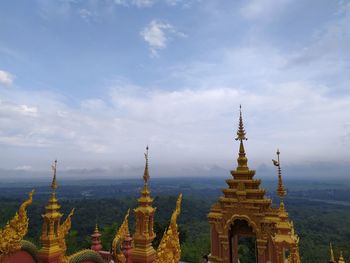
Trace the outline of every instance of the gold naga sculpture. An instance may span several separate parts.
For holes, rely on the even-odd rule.
[[[29,221],[27,214],[27,207],[32,204],[32,198],[34,191],[33,189],[29,194],[27,200],[22,203],[18,211],[15,215],[6,225],[4,229],[0,229],[0,259],[2,255],[9,255],[21,249],[21,242],[24,236],[27,234]]]
[[[67,250],[66,243],[65,239],[71,228],[71,217],[73,216],[75,209],[76,208],[73,208],[67,217],[63,224],[60,225],[58,231],[59,241],[59,245],[62,250],[62,254],[61,261],[63,263],[69,262],[70,258],[70,257],[65,256],[66,250]]]
[[[129,234],[128,220],[130,209],[129,209],[126,214],[123,222],[121,226],[118,230],[115,236],[112,244],[113,254],[114,261],[117,263],[125,263],[126,259],[122,251],[122,246],[123,242],[125,239]]]
[[[179,216],[181,209],[182,194],[180,194],[178,198],[176,203],[176,207],[171,217],[170,227],[166,230],[162,239],[156,252],[154,263],[178,263],[180,259],[181,254],[181,250],[180,246],[178,229],[177,222],[177,217]]]

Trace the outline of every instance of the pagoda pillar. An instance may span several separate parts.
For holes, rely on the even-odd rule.
[[[257,245],[257,258],[258,262],[266,262],[268,259],[266,252],[267,252],[267,240],[261,239],[257,239],[256,243]]]
[[[238,235],[234,235],[233,240],[233,262],[235,263],[239,263],[238,254]]]
[[[132,257],[131,259],[132,253],[132,242],[133,240],[131,236],[129,234],[125,239],[123,243],[123,253],[125,257],[126,260],[125,263],[132,263]]]
[[[101,251],[102,250],[101,237],[101,233],[99,231],[97,224],[96,224],[94,232],[91,236],[91,249],[97,252]]]

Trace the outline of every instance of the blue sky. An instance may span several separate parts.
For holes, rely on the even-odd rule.
[[[237,149],[234,139],[238,116],[238,106],[242,103],[248,138],[247,151],[252,168],[269,166],[276,149],[280,148],[285,166],[326,164],[330,166],[346,164],[350,157],[350,1],[249,0],[245,1],[201,0],[35,0],[29,1],[0,1],[0,169],[22,171],[46,169],[54,158],[59,158],[62,169],[100,169],[132,174],[142,168],[144,147],[148,143],[156,176],[197,174],[222,168],[227,170],[234,167]]]

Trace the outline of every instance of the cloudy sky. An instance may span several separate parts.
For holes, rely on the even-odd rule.
[[[142,169],[144,148],[149,143],[151,165],[155,176],[202,174],[234,168],[238,145],[234,140],[239,113],[239,104],[242,104],[248,140],[246,146],[251,168],[271,167],[276,148],[280,147],[282,162],[287,167],[313,167],[312,173],[305,169],[311,177],[327,168],[342,167],[339,174],[346,174],[350,155],[350,1],[310,0],[306,1],[288,0],[89,0],[26,0],[0,1],[0,161],[1,177],[10,171],[26,171],[49,170],[51,160],[58,158],[61,170],[90,171],[111,171],[114,175],[131,174]]]

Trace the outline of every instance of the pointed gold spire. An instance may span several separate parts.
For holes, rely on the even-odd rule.
[[[99,232],[98,225],[96,222],[95,227],[94,233],[95,231],[95,233]]]
[[[57,187],[56,177],[57,163],[57,159],[56,159],[51,167],[52,167],[53,173],[53,177],[51,185],[51,187],[54,193],[56,191]]]
[[[332,243],[330,243],[330,256],[329,263],[337,263],[335,261],[332,245]]]
[[[345,263],[345,259],[344,261],[342,250],[340,253],[340,257],[339,258],[338,263]]]
[[[58,201],[56,197],[57,182],[56,180],[57,164],[57,160],[55,160],[51,167],[53,171],[53,176],[51,185],[52,193],[51,191],[51,196],[49,200],[49,204],[46,206],[47,210],[55,211],[59,209],[60,207],[58,203]]]
[[[245,140],[247,140],[243,122],[241,106],[240,104],[240,110],[239,125],[237,133],[237,137],[234,139],[240,141],[239,156],[237,160],[238,164],[237,170],[242,171],[248,171],[247,160],[243,142]]]
[[[277,165],[278,173],[278,183],[277,192],[280,198],[280,209],[283,209],[284,211],[284,198],[286,195],[286,191],[284,186],[283,183],[281,170],[280,159],[280,152],[278,148],[276,153],[277,155],[277,161],[273,159],[272,160],[273,163],[276,167]]]
[[[149,154],[148,150],[149,150],[148,144],[146,148],[146,153],[144,153],[145,159],[145,165],[143,178],[144,182],[144,184],[143,188],[141,192],[141,196],[138,200],[140,205],[146,205],[151,204],[153,200],[150,195],[150,191],[148,187],[148,182],[150,178],[148,166]]]
[[[144,180],[144,184],[147,185],[148,181],[150,178],[149,172],[148,169],[148,152],[149,148],[147,144],[146,151],[145,155],[144,153],[145,157],[145,166],[143,178]]]

